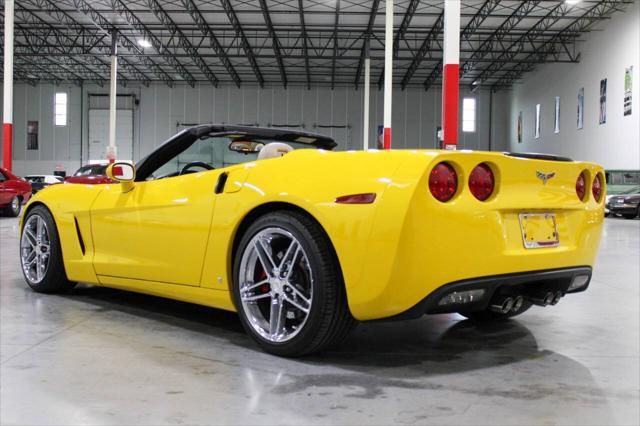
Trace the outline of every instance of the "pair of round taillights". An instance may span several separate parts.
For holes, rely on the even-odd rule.
[[[579,176],[576,182],[576,193],[579,199],[586,202],[586,190],[587,174],[583,171]],[[591,186],[592,194],[596,202],[600,202],[602,195],[602,182],[600,174],[596,174]]]
[[[431,172],[429,178],[429,188],[432,195],[438,200],[442,202],[448,201],[456,194],[458,183],[458,177],[454,168],[449,164],[445,162],[441,162],[434,167]],[[470,174],[468,183],[469,189],[476,199],[483,201],[487,200],[493,192],[495,187],[495,179],[491,168],[485,163],[481,163],[476,166]]]

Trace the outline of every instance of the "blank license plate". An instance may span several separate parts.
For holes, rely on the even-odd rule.
[[[552,213],[521,213],[519,217],[523,240],[525,248],[529,249],[534,248],[542,248],[555,247],[559,245],[559,237],[557,229],[556,216]]]

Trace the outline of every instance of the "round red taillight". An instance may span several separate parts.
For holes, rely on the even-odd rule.
[[[443,162],[436,165],[432,170],[429,177],[429,188],[432,195],[438,200],[442,202],[445,202],[449,200],[455,195],[457,188],[457,175],[452,166]]]
[[[576,193],[580,200],[584,200],[586,191],[586,177],[584,172],[582,172],[579,176],[576,182]]]
[[[601,200],[602,192],[602,184],[600,176],[600,174],[596,174],[596,175],[592,184],[592,193],[597,203]]]
[[[469,177],[469,188],[471,192],[478,200],[483,201],[487,200],[491,195],[493,193],[495,182],[493,173],[490,167],[486,163],[481,163],[473,169]]]

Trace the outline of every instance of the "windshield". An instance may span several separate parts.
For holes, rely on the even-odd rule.
[[[260,147],[276,141],[261,139],[251,139],[258,148],[255,152],[240,152],[232,150],[228,147],[234,138],[227,136],[211,136],[207,135],[198,139],[185,150],[170,159],[155,169],[147,179],[148,180],[165,178],[210,169],[218,169],[234,165],[257,160]],[[285,142],[294,149],[315,149],[313,146],[306,143],[290,142]]]

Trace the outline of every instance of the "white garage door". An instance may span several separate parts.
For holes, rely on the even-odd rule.
[[[106,158],[106,148],[108,144],[109,114],[109,110],[105,109],[89,109],[89,160],[92,161],[100,160],[104,161]],[[116,110],[116,135],[117,159],[127,161],[133,160],[133,110],[128,109]]]

